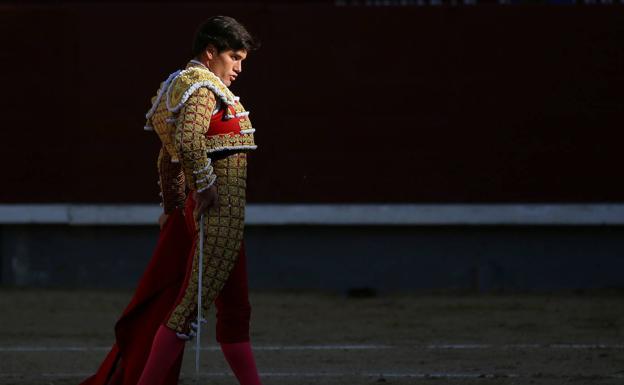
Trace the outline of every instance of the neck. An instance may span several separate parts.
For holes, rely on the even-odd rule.
[[[200,65],[206,68],[208,68],[208,66],[200,61],[196,59],[192,59],[191,61],[190,59],[190,62],[195,64]]]

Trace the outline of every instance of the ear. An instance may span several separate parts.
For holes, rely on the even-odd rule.
[[[216,50],[214,46],[210,44],[209,44],[204,51],[206,56],[208,59],[209,60],[213,60],[213,59],[216,55]]]

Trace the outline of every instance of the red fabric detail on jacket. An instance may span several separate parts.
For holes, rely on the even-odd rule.
[[[229,134],[240,134],[240,121],[242,118],[235,116],[236,112],[235,113],[234,107],[228,105],[226,108],[221,108],[218,113],[212,116],[211,119],[208,131],[206,135],[209,136]],[[227,110],[227,114],[234,116],[229,119],[224,118]]]

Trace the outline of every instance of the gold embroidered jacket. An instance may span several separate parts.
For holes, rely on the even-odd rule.
[[[231,151],[238,152],[256,149],[253,136],[254,131],[248,118],[249,112],[245,111],[238,98],[223,84],[219,78],[202,65],[191,62],[185,70],[173,72],[161,85],[156,96],[152,100],[152,106],[146,115],[147,121],[145,129],[156,131],[162,143],[158,163],[162,201],[166,213],[170,212],[173,208],[182,206],[185,199],[185,186],[192,190],[202,191],[210,187],[216,180],[209,154],[221,151]]]

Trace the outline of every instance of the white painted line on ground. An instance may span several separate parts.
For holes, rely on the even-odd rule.
[[[254,350],[259,351],[275,351],[286,350],[290,351],[323,350],[368,350],[401,349],[442,350],[509,349],[574,349],[578,350],[601,349],[611,349],[620,350],[624,349],[624,344],[605,344],[596,343],[592,344],[505,344],[501,345],[489,344],[439,344],[417,345],[395,345],[373,344],[337,344],[315,345],[260,345],[254,346]],[[84,346],[0,346],[0,353],[7,352],[76,352],[99,351],[108,351],[111,346],[96,346],[96,347]],[[201,348],[202,351],[220,351],[220,347],[215,345],[210,345]],[[190,350],[194,350],[194,347],[189,347]]]
[[[270,377],[359,377],[374,377],[381,378],[385,377],[392,378],[453,378],[457,379],[468,378],[507,378],[518,377],[518,374],[504,373],[458,373],[436,372],[432,373],[412,372],[397,372],[380,370],[375,372],[371,371],[365,372],[268,372],[260,373],[261,376]],[[218,375],[221,373],[200,373],[200,376],[205,376]]]
[[[262,350],[266,351],[281,350],[375,350],[388,349],[395,348],[395,346],[385,345],[373,345],[375,344],[367,345],[352,345],[348,344],[346,345],[304,345],[282,346],[278,345],[272,346],[253,346],[254,350]],[[217,346],[216,349],[220,349]]]
[[[624,349],[624,344],[507,344],[503,345],[483,344],[431,344],[426,346],[427,349],[434,350],[456,349],[457,350],[486,349],[567,349],[577,349],[581,350],[592,349]]]
[[[513,378],[531,378],[536,376],[536,374],[530,373],[519,374],[515,373],[462,373],[440,372],[424,373],[426,372],[401,372],[380,370],[362,372],[352,371],[330,372],[317,371],[297,372],[260,372],[260,377],[287,377],[310,378],[351,377],[384,378],[409,378],[432,379],[472,379]],[[31,373],[1,373],[0,378],[12,378],[16,377],[25,378],[80,378],[87,377],[93,374],[84,372],[62,373],[45,373],[35,374]],[[234,377],[230,372],[200,372],[199,376],[207,378],[216,377]],[[598,375],[591,375],[592,379],[600,378],[605,379],[623,379],[624,375],[620,374],[603,374]],[[583,378],[585,375],[567,374],[563,375],[559,374],[549,374],[548,378]],[[182,373],[181,378],[186,377]]]
[[[493,347],[493,345],[483,344],[431,344],[426,346],[426,349],[430,349],[435,350],[440,349],[444,350],[445,349],[488,349]],[[507,345],[502,345],[505,346]]]
[[[72,346],[58,347],[50,346],[46,347],[42,346],[16,346],[14,347],[0,347],[0,352],[80,352],[91,351],[110,350],[111,347],[80,347]]]
[[[512,378],[521,377],[517,374],[509,373],[457,373],[435,372],[431,373],[415,372],[397,372],[380,370],[376,372],[316,372],[312,371],[306,372],[260,372],[260,377],[305,377],[309,378],[328,377],[373,377],[380,378],[384,377],[391,378],[434,378],[441,379],[445,378],[462,379],[489,378]],[[33,376],[31,372],[29,377],[63,378],[86,377],[94,373],[43,373]],[[232,373],[228,372],[200,372],[199,377],[233,377]],[[2,373],[0,378],[19,377],[26,375],[23,373]]]
[[[357,344],[339,344],[337,345],[262,345],[254,346],[253,349],[257,351],[301,350],[378,350],[395,348],[396,346],[385,345]],[[105,347],[103,346],[92,347],[86,346],[16,346],[12,347],[0,347],[0,352],[75,352],[98,351],[105,351],[110,350],[110,346]],[[203,351],[221,351],[219,346],[212,345],[200,348]],[[195,350],[194,347],[189,346],[188,349]]]
[[[550,346],[553,348],[562,349],[624,349],[624,344],[619,345],[597,344],[555,344]]]

